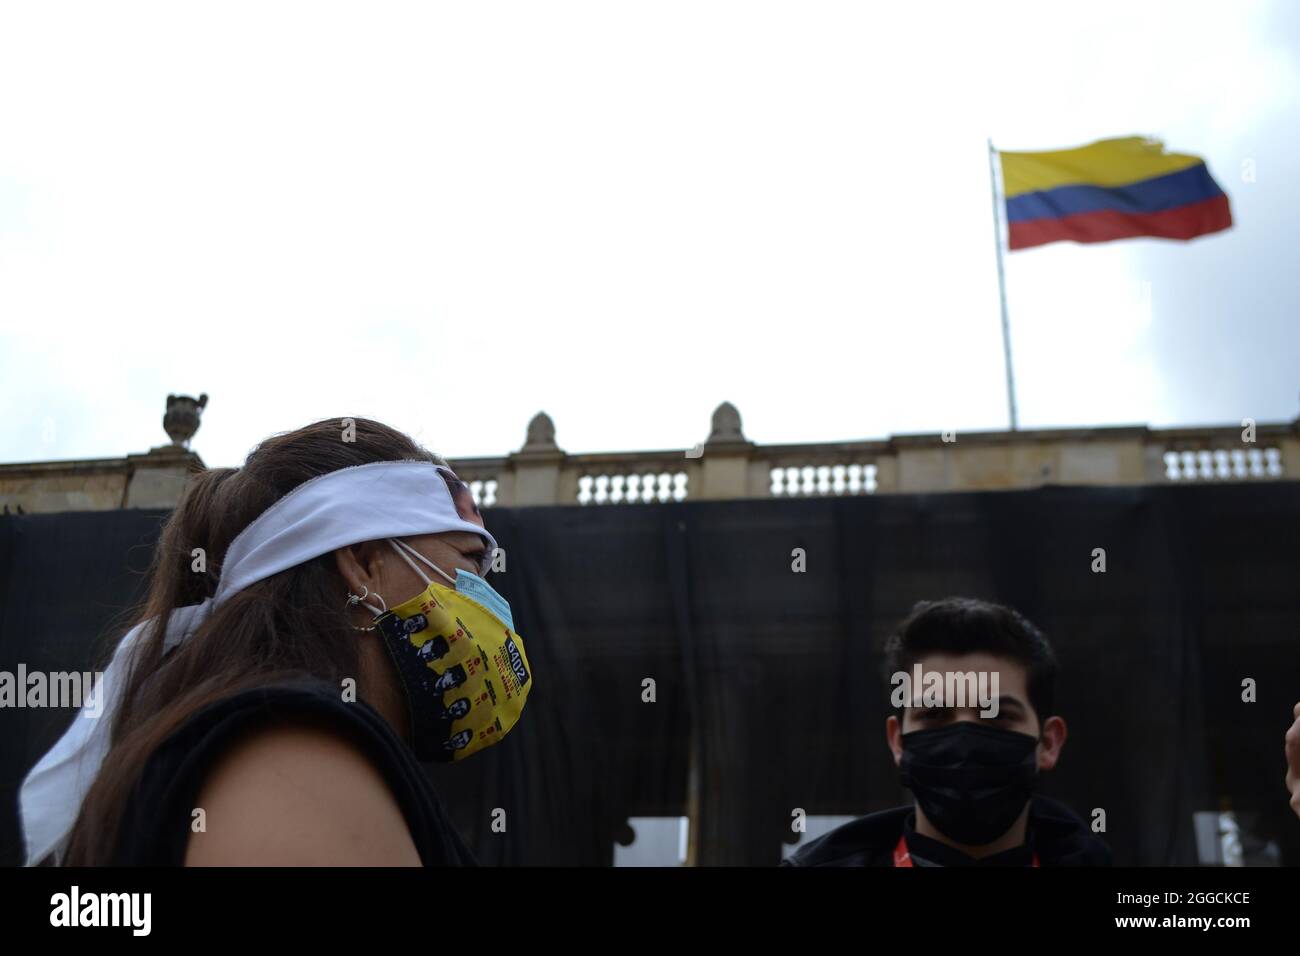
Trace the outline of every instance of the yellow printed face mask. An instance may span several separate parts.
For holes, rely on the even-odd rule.
[[[418,759],[445,762],[461,760],[501,740],[518,721],[533,681],[521,638],[514,631],[509,604],[479,576],[458,568],[455,580],[402,541],[390,541],[400,554],[427,582],[425,591],[379,615],[374,622],[396,667],[409,709],[413,747]],[[435,582],[407,557],[407,552],[430,566],[453,586]]]

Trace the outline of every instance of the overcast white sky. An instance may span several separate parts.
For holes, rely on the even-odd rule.
[[[40,3],[0,4],[0,461],[119,456],[165,442],[160,422],[168,392],[211,395],[195,447],[209,465],[237,465],[258,439],[320,418],[368,415],[397,426],[448,457],[503,454],[520,446],[530,416],[548,410],[567,451],[685,448],[706,436],[711,410],[724,399],[740,407],[748,437],[761,442],[841,440],[910,432],[1005,428],[1007,418],[985,137],[1008,149],[1058,149],[1113,135],[1148,134],[1203,157],[1231,199],[1236,228],[1185,244],[1138,239],[1096,246],[1058,244],[1007,256],[1013,349],[1022,427],[1287,421],[1300,413],[1300,3],[897,4],[782,2],[275,3]]]

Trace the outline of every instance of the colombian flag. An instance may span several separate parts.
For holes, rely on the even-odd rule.
[[[1203,160],[1195,156],[1165,152],[1162,142],[1136,137],[1102,140],[1076,149],[1042,152],[1000,152],[1010,251],[1062,240],[1089,243],[1142,236],[1184,240],[1227,229],[1233,224],[1227,196],[1212,178]]]

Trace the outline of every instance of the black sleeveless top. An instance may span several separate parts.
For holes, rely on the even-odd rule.
[[[241,692],[199,710],[163,741],[148,760],[132,794],[120,826],[112,866],[183,866],[191,830],[193,809],[202,785],[217,759],[236,740],[256,728],[305,717],[335,729],[358,745],[384,776],[402,811],[421,860],[425,866],[476,865],[475,859],[450,822],[418,760],[381,715],[362,701],[343,702],[339,689],[315,679],[306,678]]]

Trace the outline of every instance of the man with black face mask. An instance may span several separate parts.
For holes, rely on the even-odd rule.
[[[1056,660],[1047,640],[1028,620],[1010,608],[971,599],[952,598],[918,604],[886,644],[886,664],[897,712],[886,720],[886,736],[903,784],[913,793],[914,805],[875,813],[850,822],[809,843],[782,863],[789,866],[1014,866],[1111,865],[1110,850],[1080,818],[1062,804],[1034,794],[1040,773],[1055,767],[1068,734],[1064,719],[1052,713]]]

